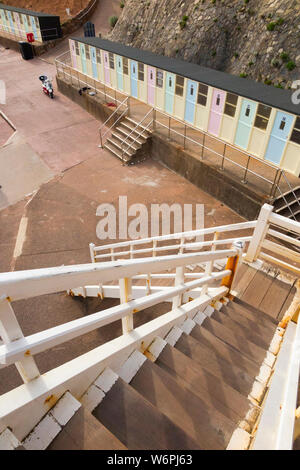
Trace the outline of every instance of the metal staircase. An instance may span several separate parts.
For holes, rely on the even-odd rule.
[[[15,364],[25,384],[0,396],[0,449],[154,449],[158,450],[211,449],[292,448],[300,361],[299,355],[300,331],[298,318],[300,301],[300,261],[298,253],[270,240],[270,224],[286,231],[300,232],[300,224],[273,213],[272,207],[265,204],[257,221],[248,222],[102,246],[90,246],[92,263],[88,264],[0,274],[0,333],[4,343],[0,347],[0,368]],[[11,302],[65,290],[75,297],[114,297],[120,299],[120,304],[25,337],[13,311]],[[59,345],[116,321],[122,321],[122,334],[83,355],[41,374],[34,359],[35,355]],[[272,264],[267,273],[263,271],[262,258]],[[271,235],[281,241],[282,233],[272,230]]]

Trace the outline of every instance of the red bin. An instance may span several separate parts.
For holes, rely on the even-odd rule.
[[[35,38],[34,40],[34,34],[32,33],[27,33],[27,41],[30,43],[34,42]]]

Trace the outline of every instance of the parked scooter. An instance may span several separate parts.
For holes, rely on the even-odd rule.
[[[43,75],[39,76],[39,78],[42,82],[43,88],[43,92],[47,95],[52,99],[54,98],[54,94],[53,87],[51,80],[47,77],[48,76]]]

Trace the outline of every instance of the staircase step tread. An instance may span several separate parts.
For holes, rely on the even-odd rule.
[[[137,150],[141,147],[140,146],[136,141],[133,143],[132,143],[134,139],[131,138],[131,137],[126,141],[125,145],[128,146],[129,144],[136,150]],[[124,140],[124,135],[121,134],[121,133],[114,131],[112,135],[112,137],[113,137],[122,143]]]
[[[144,126],[145,125],[138,123],[140,122],[137,122],[131,118],[127,116],[124,118],[129,121],[136,126],[145,130],[149,133],[151,133],[151,131]]]
[[[186,386],[194,393],[206,401],[208,405],[215,408],[230,419],[235,422],[239,419],[245,417],[250,405],[249,400],[244,396],[224,382],[220,383],[219,378],[206,370],[199,364],[184,354],[179,350],[167,344],[159,356],[155,363],[161,367],[173,377],[178,383]]]
[[[236,309],[248,317],[254,320],[260,322],[266,326],[273,324],[277,324],[278,322],[272,317],[258,308],[254,307],[240,298],[234,298],[232,302],[229,304],[231,309],[232,308]]]
[[[122,150],[120,146],[120,144],[118,140],[115,140],[111,137],[107,139],[107,143],[108,142],[116,147],[116,148],[120,153],[121,156],[122,154]],[[132,150],[125,150],[124,153],[130,157],[136,153]]]
[[[277,279],[274,279],[272,284],[266,294],[259,306],[259,309],[270,316],[274,318],[274,320],[278,319],[283,306],[292,289],[292,286]]]
[[[213,349],[205,344],[199,342],[194,338],[183,333],[175,345],[175,348],[190,358],[202,367],[236,390],[244,396],[248,396],[252,388],[254,378],[243,369],[243,362],[241,362],[241,367],[235,364],[232,359],[227,360]]]
[[[177,426],[131,386],[119,378],[95,410],[93,411],[93,415],[106,427],[130,450],[184,450],[199,449],[199,445],[185,432],[181,428]]]
[[[82,406],[64,427],[63,429],[56,437],[48,448],[48,450],[126,450],[126,447],[102,424],[87,410]]]
[[[236,426],[234,423],[215,409],[209,406],[201,399],[186,387],[180,385],[166,372],[156,364],[147,359],[132,380],[130,384],[143,396],[195,440],[202,449],[225,449],[228,443]]]
[[[269,349],[270,342],[274,333],[271,329],[270,335],[265,336],[265,331],[261,333],[259,329],[255,327],[251,328],[242,325],[228,316],[228,315],[222,311],[215,311],[212,316],[212,319],[223,325],[228,329],[240,335],[253,343],[259,347],[265,350]]]
[[[121,123],[122,127],[123,126],[130,130],[130,131],[129,135],[132,131],[132,135],[133,133],[137,134],[140,134],[140,132],[130,125],[130,124],[123,121]],[[143,133],[143,135],[139,135],[139,138],[144,140],[145,142],[149,136],[145,136]]]
[[[239,334],[239,332],[228,328],[218,322],[212,318],[206,318],[200,327],[198,324],[192,331],[190,334],[198,340],[199,334],[202,338],[203,330],[209,331],[211,334],[231,347],[239,353],[241,353],[252,361],[256,362],[259,365],[261,365],[266,355],[265,349],[261,348],[249,340],[243,335]]]
[[[261,302],[265,296],[272,283],[274,278],[261,271],[256,271],[256,272],[250,283],[248,285],[244,292],[240,297],[244,302],[246,302],[255,308],[259,308]]]
[[[266,325],[262,322],[256,321],[254,317],[249,318],[243,315],[242,311],[237,307],[232,307],[232,303],[222,306],[220,311],[233,321],[241,325],[243,328],[250,329],[267,340],[267,341],[271,340],[272,336],[273,336],[277,326],[272,323]]]
[[[122,160],[122,156],[120,152],[119,152],[113,147],[107,144],[106,145],[105,143],[104,148],[108,150],[112,153],[116,155],[120,160]],[[125,156],[124,155],[123,160],[126,162],[130,160],[131,159],[127,156]]]
[[[124,129],[120,126],[116,128],[119,132],[126,136],[129,136],[130,133],[129,133]],[[140,144],[141,145],[143,145],[145,143],[146,139],[141,140],[139,137],[137,140],[136,138],[136,142]],[[132,138],[131,136],[130,138]]]
[[[221,339],[215,336],[215,334],[210,331],[202,326],[196,325],[191,332],[190,335],[192,337],[197,341],[201,343],[211,349],[211,351],[221,356],[227,361],[234,365],[237,365],[250,376],[253,378],[257,375],[259,368],[258,364],[250,358],[241,352],[237,350],[230,345],[225,342]]]

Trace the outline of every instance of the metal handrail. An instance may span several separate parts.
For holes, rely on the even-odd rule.
[[[102,148],[103,146],[103,139],[107,134],[117,123],[124,115],[128,110],[128,105],[121,115],[118,118],[106,131],[102,136],[102,128],[105,127],[109,120],[113,118],[113,117],[125,103],[127,103],[128,100],[130,98],[127,96],[124,100],[108,118],[100,127],[99,129],[100,137],[100,146],[98,147]]]

